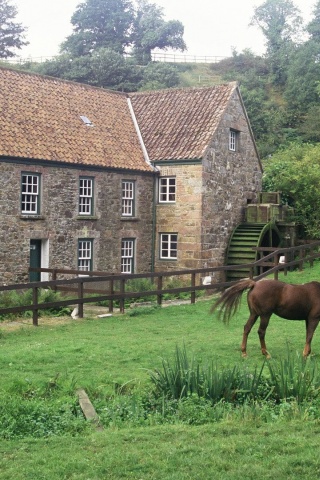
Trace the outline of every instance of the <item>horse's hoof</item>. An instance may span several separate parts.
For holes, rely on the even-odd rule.
[[[246,352],[242,352],[242,357],[245,358],[248,356]]]

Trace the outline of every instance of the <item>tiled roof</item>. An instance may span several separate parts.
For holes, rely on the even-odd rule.
[[[194,88],[172,89],[149,92],[133,93],[130,96],[141,134],[151,161],[189,159],[198,159],[202,158],[232,94],[237,87],[236,82],[205,88]]]
[[[0,157],[13,157],[64,162],[72,164],[79,164],[145,171],[152,171],[151,167],[145,160],[130,112],[125,94],[110,91],[48,77],[0,68]],[[87,126],[79,116],[87,116],[94,126]]]

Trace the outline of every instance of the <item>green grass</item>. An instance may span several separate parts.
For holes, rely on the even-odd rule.
[[[242,359],[239,348],[244,324],[248,316],[245,297],[240,309],[227,326],[209,313],[212,300],[201,300],[195,305],[185,305],[148,309],[143,308],[106,318],[91,318],[54,324],[43,317],[38,328],[25,325],[13,331],[2,326],[0,330],[1,370],[0,403],[2,398],[20,399],[21,407],[27,406],[30,410],[30,421],[38,425],[42,415],[50,415],[60,403],[60,412],[68,428],[64,431],[50,418],[46,424],[53,430],[46,437],[38,438],[26,433],[21,437],[0,441],[0,479],[48,479],[111,479],[160,480],[189,479],[274,479],[314,479],[320,475],[320,461],[317,454],[320,429],[318,407],[314,416],[305,408],[288,410],[287,404],[279,405],[278,415],[272,420],[272,410],[265,413],[258,407],[232,411],[219,422],[201,425],[188,425],[177,422],[161,425],[136,427],[112,425],[97,433],[93,427],[83,429],[79,424],[80,418],[69,428],[67,421],[69,413],[67,405],[74,406],[74,391],[79,387],[85,388],[97,404],[123,386],[123,393],[143,391],[150,387],[149,369],[161,369],[163,359],[173,359],[176,347],[185,345],[187,351],[199,361],[211,361],[228,368],[240,363],[253,370],[263,364],[256,326],[249,337],[247,359]],[[304,322],[292,322],[273,317],[270,322],[266,338],[268,349],[275,361],[284,358],[288,347],[290,353],[302,352],[305,336]],[[320,268],[317,263],[314,268],[292,273],[284,279],[289,282],[300,283],[320,278]],[[319,332],[317,330],[313,343],[313,360],[318,363],[320,356]],[[203,405],[188,404],[184,408],[198,415]],[[0,412],[9,416],[10,406]]]

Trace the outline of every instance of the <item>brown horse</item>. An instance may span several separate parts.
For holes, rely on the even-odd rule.
[[[228,322],[230,318],[238,309],[242,294],[245,290],[249,290],[247,300],[250,313],[249,319],[245,325],[241,347],[242,355],[247,356],[247,342],[248,336],[252,328],[260,315],[260,325],[258,331],[262,354],[269,358],[270,356],[266,348],[265,335],[269,322],[270,318],[273,313],[283,318],[290,320],[305,320],[306,324],[306,341],[303,352],[303,356],[306,357],[311,353],[311,343],[315,330],[318,325],[320,318],[320,283],[315,281],[306,284],[298,285],[287,284],[276,280],[267,280],[255,281],[251,279],[246,279],[238,282],[223,292],[222,294],[212,307],[211,312],[221,307],[219,314],[222,317],[224,322]]]

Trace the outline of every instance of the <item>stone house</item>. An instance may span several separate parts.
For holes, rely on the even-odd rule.
[[[130,96],[145,146],[153,166],[161,172],[156,193],[155,246],[155,269],[159,271],[172,270],[179,268],[203,268],[207,266],[218,266],[224,263],[226,250],[232,230],[243,219],[244,209],[248,203],[255,202],[261,187],[262,169],[249,121],[236,82],[212,87],[137,93]]]
[[[176,89],[154,92],[126,94],[47,77],[0,68],[0,107],[1,111],[0,150],[1,192],[0,196],[1,244],[0,283],[28,281],[28,266],[35,266],[131,273],[210,266],[222,264],[230,232],[240,220],[245,206],[254,200],[261,187],[262,171],[251,130],[237,85],[233,83],[201,89]],[[42,272],[41,279],[46,280],[47,274]]]

